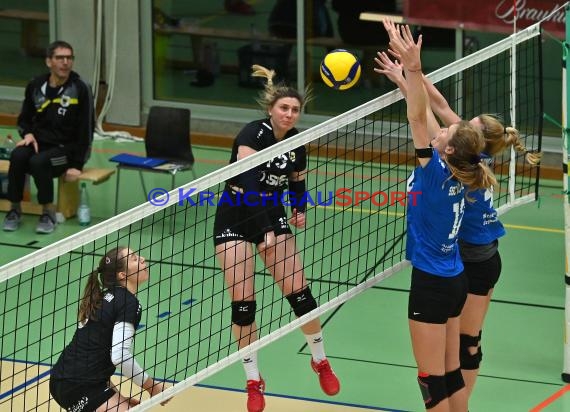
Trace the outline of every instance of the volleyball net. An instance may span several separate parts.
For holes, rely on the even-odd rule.
[[[214,251],[213,228],[216,205],[228,179],[306,144],[308,156],[306,229],[296,230],[296,241],[318,309],[297,319],[276,284],[257,257],[255,285],[258,309],[256,318],[260,339],[242,351],[247,351],[265,346],[308,321],[354,297],[371,286],[406,267],[405,254],[406,201],[406,180],[417,164],[406,118],[406,105],[400,92],[395,90],[269,148],[205,176],[121,214],[17,260],[0,267],[0,347],[2,355],[0,410],[46,410],[55,407],[47,394],[38,389],[77,328],[77,311],[87,277],[107,250],[126,245],[146,258],[151,278],[136,294],[143,307],[143,317],[134,340],[134,357],[151,376],[174,382],[174,386],[155,398],[144,400],[136,409],[149,408],[241,359],[231,332],[231,304]],[[436,71],[429,76],[457,112],[467,120],[481,113],[499,114],[506,124],[518,128],[527,149],[540,150],[542,107],[540,27],[534,26]],[[535,199],[538,182],[538,168],[529,166],[521,154],[507,152],[497,157],[493,167],[499,182],[493,196],[500,212]],[[120,382],[121,392],[134,395],[142,391],[129,381]]]

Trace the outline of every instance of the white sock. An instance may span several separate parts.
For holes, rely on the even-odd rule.
[[[258,367],[257,352],[252,352],[249,356],[242,358],[242,362],[245,372],[247,380],[253,380],[260,381],[260,375]]]
[[[322,361],[322,360],[326,359],[323,340],[322,331],[314,334],[306,334],[305,337],[309,346],[312,356],[313,360],[316,362]]]

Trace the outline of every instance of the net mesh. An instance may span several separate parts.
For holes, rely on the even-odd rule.
[[[399,91],[393,91],[232,165],[196,180],[170,193],[168,203],[162,207],[145,204],[0,268],[0,351],[2,355],[0,410],[58,410],[45,391],[38,389],[49,377],[49,369],[76,331],[78,306],[88,274],[94,269],[105,252],[120,245],[126,245],[146,257],[151,279],[139,289],[137,296],[143,307],[143,319],[134,339],[134,356],[151,376],[176,383],[169,394],[177,393],[239,359],[240,355],[231,334],[231,303],[224,284],[224,277],[215,258],[212,233],[216,204],[227,179],[301,145],[308,146],[308,191],[307,228],[296,231],[296,241],[313,294],[319,303],[319,309],[297,320],[272,278],[257,258],[255,284],[258,306],[257,321],[260,338],[251,348],[267,345],[287,332],[337,306],[405,266],[405,204],[406,181],[416,164],[406,119],[405,103]],[[482,112],[497,114],[520,131],[527,149],[540,149],[542,109],[539,29],[534,27],[432,73],[430,77],[460,115],[468,119]],[[522,155],[507,152],[497,157],[494,166],[499,184],[495,191],[495,204],[503,210],[533,198],[538,180],[538,169],[527,166]],[[141,392],[129,381],[122,381],[121,392],[134,394]],[[145,400],[138,408],[142,409],[157,404],[163,397]],[[515,42],[516,58],[511,58]]]

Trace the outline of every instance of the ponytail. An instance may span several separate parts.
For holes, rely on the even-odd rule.
[[[457,129],[447,145],[453,148],[453,153],[447,154],[445,158],[446,163],[453,176],[462,183],[468,187],[467,199],[471,200],[468,195],[469,192],[481,189],[487,189],[498,184],[492,172],[486,163],[481,159],[480,154],[484,148],[485,144],[481,131],[475,128],[465,121],[460,121]]]
[[[92,272],[89,276],[79,308],[78,317],[79,322],[83,323],[88,319],[92,319],[96,320],[96,311],[100,308],[103,295],[100,282],[98,277],[99,273],[98,270]]]
[[[542,157],[542,153],[527,149],[521,141],[520,134],[516,128],[509,126],[504,126],[497,116],[489,114],[483,114],[478,116],[482,126],[482,132],[486,142],[484,151],[489,155],[493,156],[503,151],[508,147],[512,146],[518,153],[524,153],[526,161],[532,165],[538,165]]]
[[[266,110],[274,105],[277,100],[285,97],[289,97],[297,99],[302,107],[312,98],[312,93],[311,88],[308,84],[303,94],[299,93],[296,89],[287,85],[282,82],[275,84],[274,79],[276,75],[275,71],[260,65],[254,64],[252,67],[252,77],[258,77],[266,79],[264,89],[260,92],[259,96],[256,100],[263,110]]]
[[[542,152],[528,150],[522,143],[520,140],[520,135],[517,129],[510,127],[505,127],[504,131],[506,136],[505,141],[508,146],[512,145],[515,150],[520,153],[524,153],[526,161],[530,164],[534,166],[539,164],[542,157]]]
[[[102,257],[96,270],[90,273],[80,304],[78,312],[78,318],[79,322],[84,322],[90,319],[97,320],[97,312],[101,305],[103,297],[103,290],[117,285],[117,272],[126,271],[127,263],[125,258],[128,254],[128,248],[124,247],[118,247],[108,252]]]

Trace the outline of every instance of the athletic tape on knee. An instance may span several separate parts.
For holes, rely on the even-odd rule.
[[[317,308],[317,304],[311,292],[309,287],[307,287],[299,292],[288,295],[287,298],[296,316],[300,317],[304,315]]]
[[[232,301],[232,323],[242,327],[251,325],[255,321],[256,305],[256,301]]]
[[[430,409],[438,405],[443,400],[447,398],[446,377],[437,375],[431,375],[424,373],[418,373],[418,382],[422,395],[426,409]]]
[[[482,353],[480,347],[478,348],[477,353],[473,354],[468,350],[471,348],[477,348],[480,340],[480,336],[473,336],[465,334],[460,334],[460,364],[462,369],[469,370],[474,370],[479,369],[482,358]]]
[[[447,396],[450,397],[456,392],[465,387],[465,384],[461,373],[461,369],[459,368],[453,371],[445,373],[445,380],[447,392]]]

